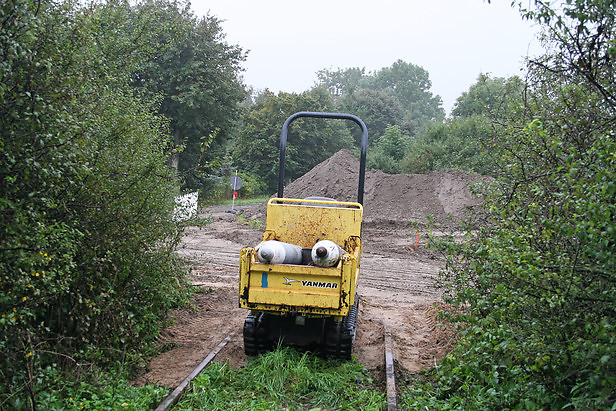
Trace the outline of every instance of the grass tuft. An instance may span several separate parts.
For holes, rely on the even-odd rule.
[[[376,388],[363,366],[355,360],[350,361],[326,360],[308,352],[301,353],[289,347],[280,347],[275,350],[251,360],[245,367],[236,370],[229,367],[227,363],[211,363],[193,383],[192,390],[177,405],[177,409],[269,410],[274,409],[302,410],[307,409],[354,409],[377,410],[385,407],[385,395]]]

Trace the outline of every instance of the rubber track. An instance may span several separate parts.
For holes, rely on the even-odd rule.
[[[245,354],[249,356],[255,356],[266,352],[270,349],[270,344],[267,338],[267,329],[266,325],[267,317],[267,313],[260,313],[256,316],[251,313],[247,317],[244,324],[243,330],[244,346]]]
[[[357,294],[356,293],[354,305],[351,308],[348,315],[344,317],[341,322],[336,322],[331,319],[327,319],[325,323],[323,350],[324,355],[328,357],[343,359],[350,359],[352,352],[352,346],[355,339],[358,315],[358,307],[359,303]]]
[[[322,351],[326,357],[344,359],[350,359],[352,352],[352,346],[355,339],[357,327],[359,299],[357,293],[355,297],[355,302],[351,308],[348,315],[344,317],[342,321],[337,322],[330,318],[325,320]],[[245,354],[249,356],[254,356],[265,353],[271,349],[272,345],[267,333],[267,327],[268,313],[260,313],[255,315],[251,313],[246,318],[243,329],[244,345]]]

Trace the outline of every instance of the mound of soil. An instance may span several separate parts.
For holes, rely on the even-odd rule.
[[[378,170],[367,169],[366,173],[364,193],[364,224],[394,222],[398,224],[425,223],[428,215],[432,215],[435,222],[444,225],[459,221],[467,216],[469,209],[480,204],[481,200],[474,196],[470,190],[471,183],[485,178],[477,174],[450,169],[434,171],[427,174],[401,174],[391,175]],[[319,164],[306,174],[285,187],[284,196],[291,198],[304,198],[310,196],[320,196],[333,198],[339,201],[357,201],[359,170],[359,161],[348,150],[341,150],[328,159]]]

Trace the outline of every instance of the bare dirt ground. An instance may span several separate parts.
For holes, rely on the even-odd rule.
[[[390,176],[371,170],[366,175],[365,213],[362,240],[364,245],[358,289],[360,297],[359,327],[353,350],[355,357],[369,369],[379,374],[383,370],[384,352],[384,327],[391,331],[394,341],[394,355],[398,367],[411,372],[432,367],[451,349],[454,332],[438,325],[434,315],[440,305],[441,293],[436,284],[436,278],[444,260],[425,247],[425,218],[428,213],[444,226],[462,215],[467,207],[478,204],[468,191],[468,183],[478,177],[454,171],[438,172],[425,175],[404,175]],[[235,333],[229,344],[216,356],[217,361],[228,361],[233,366],[241,366],[248,361],[243,351],[242,326],[248,311],[238,308],[238,265],[240,248],[255,245],[261,240],[262,230],[238,222],[235,214],[228,213],[230,205],[203,210],[213,221],[202,228],[192,227],[187,230],[180,253],[189,261],[192,268],[190,279],[199,290],[193,307],[174,312],[175,323],[160,336],[161,343],[171,343],[173,348],[152,359],[140,383],[156,383],[172,387],[178,385],[229,333]],[[312,195],[335,197],[340,200],[355,201],[357,187],[356,160],[347,152],[340,152],[290,185],[285,197],[305,198],[304,191],[312,189]],[[243,205],[235,208],[249,220],[255,218],[264,221],[264,205]],[[323,178],[333,174],[337,180],[332,186]],[[335,193],[314,188],[338,187]],[[414,247],[419,232],[420,237],[418,249]],[[338,190],[342,186],[349,187],[346,192]]]

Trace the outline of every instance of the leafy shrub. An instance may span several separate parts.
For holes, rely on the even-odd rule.
[[[106,410],[117,409],[131,411],[138,411],[146,409],[154,409],[164,398],[168,392],[167,388],[153,385],[137,386],[131,385],[130,379],[126,372],[116,369],[112,369],[108,372],[97,371],[86,382],[84,379],[78,380],[72,376],[54,369],[47,369],[45,377],[51,388],[37,396],[37,405],[40,409],[51,410],[69,409],[74,410]],[[25,408],[25,403],[16,401],[12,404],[15,409]]]
[[[378,140],[373,149],[368,151],[367,156],[367,167],[378,169],[390,174],[396,174],[401,172],[400,162],[408,149],[411,143],[410,137],[401,130],[399,126],[388,126],[385,131],[384,135]]]
[[[487,204],[492,224],[483,228],[474,241],[461,245],[453,245],[454,252],[443,278],[451,293],[449,301],[465,309],[465,314],[455,317],[464,327],[460,343],[438,368],[427,375],[427,385],[418,384],[409,389],[404,401],[411,409],[427,403],[436,408],[561,408],[567,406],[584,409],[610,408],[616,400],[615,380],[616,362],[616,316],[613,309],[616,295],[616,264],[611,245],[616,243],[616,224],[612,218],[616,209],[614,202],[616,171],[616,144],[612,132],[589,136],[589,145],[582,151],[564,143],[560,137],[547,133],[544,125],[535,120],[519,136],[531,151],[541,148],[562,159],[562,165],[546,175],[544,162],[535,163],[536,177],[512,191],[509,183],[495,189]],[[530,157],[526,156],[526,171],[531,170]]]
[[[451,257],[442,277],[449,290],[448,300],[464,310],[456,319],[464,329],[460,343],[439,368],[428,373],[406,392],[404,403],[411,408],[560,409],[614,409],[616,402],[616,237],[616,132],[614,128],[616,108],[614,57],[615,11],[608,2],[583,1],[563,2],[555,10],[547,3],[537,1],[529,11],[521,1],[523,15],[544,24],[549,51],[532,62],[529,68],[525,116],[533,121],[509,124],[507,137],[494,146],[497,162],[502,168],[485,202],[486,224],[463,244],[450,244]]]
[[[484,174],[494,174],[496,170],[496,160],[493,156],[494,145],[504,137],[504,130],[497,132],[487,117],[480,115],[475,115],[470,117],[465,117],[448,120],[444,123],[435,123],[429,126],[425,132],[412,141],[400,165],[401,169],[408,173],[425,173],[435,170],[451,168],[457,168]]]
[[[264,180],[260,177],[250,173],[239,173],[239,175],[242,179],[242,184],[241,193],[242,197],[247,198],[255,198],[262,195],[272,194],[268,193],[267,186]]]
[[[0,404],[21,402],[33,408],[45,392],[49,367],[74,366],[77,362],[98,361],[121,358],[157,335],[166,311],[177,304],[187,295],[182,283],[183,271],[173,252],[182,231],[171,219],[178,183],[167,166],[166,121],[153,115],[153,106],[143,101],[126,86],[131,71],[150,47],[139,25],[124,25],[132,16],[127,4],[97,5],[80,9],[72,3],[52,3],[21,0],[12,5],[2,4],[2,12],[15,18],[3,19],[0,46],[4,53],[0,76],[0,127],[3,136],[0,145],[0,348],[4,354],[0,359]]]

